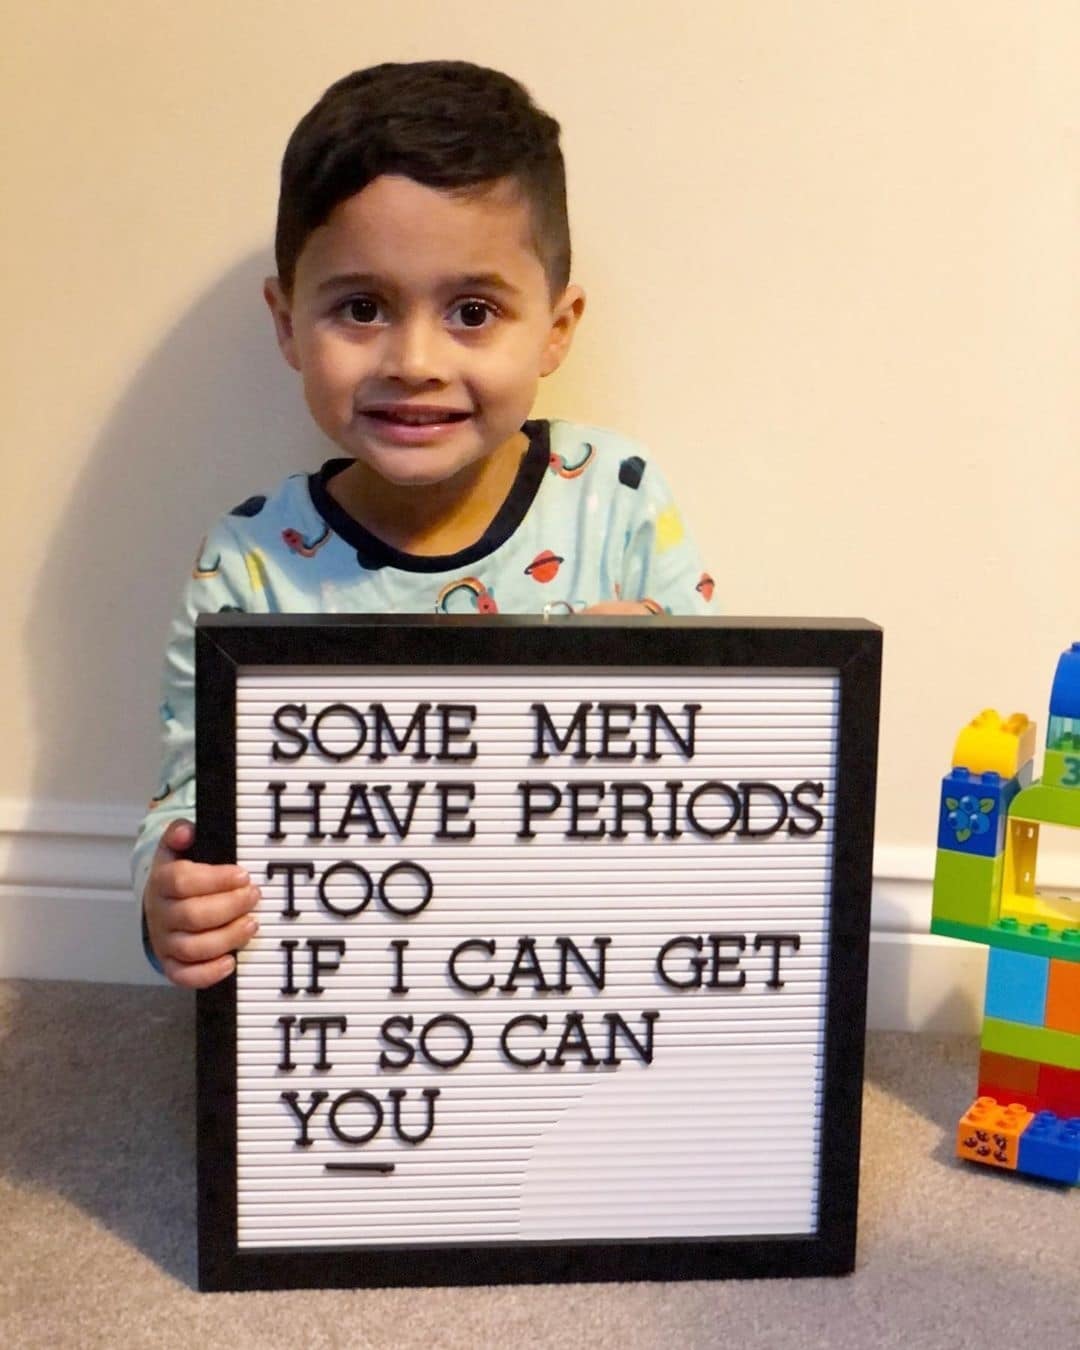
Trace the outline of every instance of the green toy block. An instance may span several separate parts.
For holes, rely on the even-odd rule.
[[[1076,828],[1080,828],[1080,791],[1070,787],[1051,786],[1041,780],[1018,792],[1009,809],[1010,820],[1021,819]]]
[[[982,1049],[1071,1069],[1080,1068],[1080,1034],[1057,1031],[986,1017],[983,1024],[981,1043]]]
[[[934,876],[932,910],[933,918],[971,926],[988,925],[998,916],[1004,856],[988,857],[938,848]]]
[[[934,934],[1024,953],[1056,959],[1080,962],[1080,928],[1059,931],[1050,929],[1046,924],[1025,925],[1013,918],[1002,919],[988,926],[967,924],[933,917],[929,930]]]
[[[1052,788],[1080,788],[1080,754],[1074,749],[1067,751],[1048,749],[1045,753],[1040,785]]]

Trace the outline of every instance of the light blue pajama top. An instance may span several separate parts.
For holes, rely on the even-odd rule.
[[[180,817],[195,819],[194,623],[198,614],[234,610],[256,613],[563,613],[613,599],[652,601],[660,612],[711,615],[713,586],[662,475],[643,447],[609,430],[558,420],[524,424],[530,444],[508,497],[481,540],[454,555],[427,557],[401,553],[370,534],[331,498],[326,483],[353,461],[332,458],[317,473],[289,475],[271,494],[252,496],[219,520],[205,538],[175,610],[165,658],[160,711],[162,747],[161,783],[139,831],[132,862],[133,886],[140,903],[157,842],[169,822]]]

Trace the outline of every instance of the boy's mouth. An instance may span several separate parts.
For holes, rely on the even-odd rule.
[[[418,426],[465,421],[470,416],[468,412],[451,408],[427,406],[407,406],[378,405],[360,410],[365,415],[383,421],[401,425]]]

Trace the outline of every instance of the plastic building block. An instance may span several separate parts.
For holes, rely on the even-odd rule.
[[[957,1130],[956,1156],[972,1161],[1009,1170],[1016,1170],[1018,1158],[1020,1137],[1034,1117],[1033,1113],[1017,1103],[1001,1105],[992,1097],[979,1097],[960,1120]]]
[[[1047,744],[1047,751],[1069,755],[1080,755],[1080,717],[1051,716],[1048,723]],[[1043,778],[1047,776],[1044,771]]]
[[[1020,1105],[1027,1110],[1035,1113],[1047,1108],[1038,1091],[1017,1091],[989,1080],[985,1080],[980,1076],[978,1083],[978,1096],[992,1098],[997,1101]]]
[[[972,1161],[1072,1185],[1080,1184],[1080,899],[1037,890],[1035,873],[1041,825],[1080,829],[1080,641],[1061,655],[1054,678],[1042,778],[1032,782],[1035,726],[1023,713],[1004,718],[987,708],[959,732],[949,773],[941,783],[931,932],[981,943],[990,948],[979,1069],[979,1097],[957,1125],[957,1155]]]
[[[1046,1027],[1074,1034],[1080,1038],[1080,963],[1051,960],[1049,964],[1047,996],[1044,1023]]]
[[[1052,686],[1050,700],[1050,715],[1060,717],[1080,718],[1080,642],[1075,642],[1059,658]]]
[[[1071,1033],[1032,1026],[985,1016],[982,1030],[981,1045],[983,1049],[1073,1069],[1080,1069],[1080,1037]]]
[[[1067,896],[1056,897],[1036,890],[1036,868],[1040,822],[1010,815],[1007,829],[1000,906],[1000,917],[1014,917],[1028,924],[1043,923],[1056,930],[1080,926],[1080,903]]]
[[[1036,727],[1023,713],[1015,713],[1005,720],[994,709],[985,709],[961,730],[955,744],[951,763],[953,767],[966,767],[972,774],[998,773],[1004,780],[1019,775],[1022,781],[1030,781],[1030,763],[1034,755]]]
[[[1042,1063],[1039,1067],[1039,1078],[1038,1091],[1040,1103],[1043,1107],[1064,1116],[1080,1116],[1080,1071]]]
[[[978,1078],[978,1097],[993,1097],[997,1102],[1018,1103],[1036,1113],[1047,1105],[1040,1094],[1040,1074],[1043,1066],[1034,1061],[983,1050],[980,1055]]]
[[[1049,1179],[1076,1185],[1080,1180],[1080,1117],[1064,1119],[1049,1110],[1038,1113],[1020,1136],[1017,1158],[1017,1170]]]
[[[1009,805],[1021,789],[1018,778],[1003,779],[997,772],[974,773],[963,767],[957,767],[943,779],[937,848],[993,858],[1003,851],[1005,838],[1005,826]]]
[[[984,1050],[980,1053],[979,1070],[979,1081],[993,1082],[1011,1092],[1037,1093],[1041,1066],[1038,1062]],[[996,1096],[997,1100],[1014,1100],[1005,1093],[986,1093],[980,1090],[979,1095]]]
[[[1040,780],[1043,785],[1054,788],[1080,788],[1080,737],[1070,734],[1062,737],[1059,742],[1045,751],[1042,774]]]
[[[1004,916],[993,925],[987,940],[992,945],[1068,961],[1080,961],[1080,927],[1061,930],[1051,929],[1047,923],[1025,924],[1014,917]]]
[[[932,933],[1010,950],[1030,953],[1073,962],[1080,962],[1080,927],[1059,931],[1052,930],[1044,923],[1030,925],[1024,924],[1014,917],[1001,918],[986,928],[934,916],[930,929]]]
[[[985,927],[998,918],[998,909],[1004,862],[1002,857],[990,858],[938,848],[933,888],[933,918],[976,927]]]
[[[1010,805],[1010,819],[1017,819],[1080,828],[1080,792],[1064,787],[1050,787],[1039,781],[1022,789]]]
[[[1030,1024],[1035,1027],[1043,1027],[1045,1019],[1050,962],[1049,958],[1014,952],[998,948],[989,952],[985,1000],[985,1016],[1010,1022]],[[1080,964],[1075,969],[1080,975]]]

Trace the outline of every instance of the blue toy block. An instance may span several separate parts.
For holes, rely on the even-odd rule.
[[[1016,1171],[1071,1184],[1080,1184],[1080,1116],[1064,1119],[1049,1111],[1044,1111],[1037,1114],[1020,1136]]]
[[[1080,718],[1080,642],[1075,642],[1059,658],[1052,687],[1049,713],[1055,717]]]
[[[1017,776],[1004,780],[998,773],[972,774],[965,768],[954,768],[942,781],[937,848],[994,858],[1004,851],[1008,807],[1020,790],[1020,781]]]
[[[1040,1027],[1044,1025],[1049,975],[1049,958],[993,947],[989,952],[984,1013],[985,1017]]]

